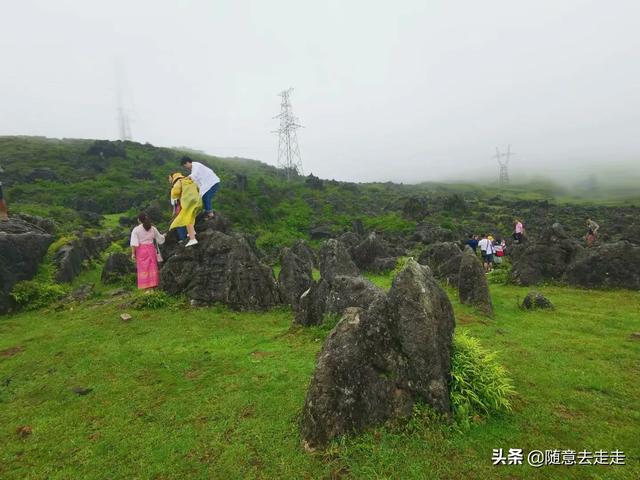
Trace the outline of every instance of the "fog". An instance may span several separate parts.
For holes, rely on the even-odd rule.
[[[591,171],[638,172],[640,161],[640,2],[634,1],[541,0],[536,2],[492,1],[277,1],[63,1],[2,0],[0,99],[0,135],[42,135],[52,137],[117,138],[116,65],[121,65],[124,104],[130,116],[133,140],[161,146],[186,146],[218,155],[254,158],[274,165],[277,161],[277,119],[280,91],[293,86],[292,106],[304,127],[298,133],[305,173],[351,181],[391,180],[408,182],[483,179],[496,177],[495,147],[512,146],[511,175],[514,180],[546,175],[572,180]]]

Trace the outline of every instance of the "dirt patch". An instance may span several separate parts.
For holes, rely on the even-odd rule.
[[[195,369],[190,369],[192,370],[188,370],[184,375],[185,378],[190,380],[198,378],[200,375],[200,371]]]
[[[260,359],[274,356],[274,353],[270,352],[260,351],[255,351],[250,354],[252,358],[256,359]]]
[[[15,355],[24,351],[24,347],[20,346],[14,346],[16,347],[11,347],[7,349],[3,350],[0,351],[0,357],[7,358],[11,357]]]
[[[461,325],[470,324],[476,321],[476,318],[471,315],[465,313],[461,313],[458,315],[456,315],[456,322]]]
[[[25,438],[31,435],[32,433],[32,427],[27,425],[19,426],[16,430],[17,435],[21,438]]]

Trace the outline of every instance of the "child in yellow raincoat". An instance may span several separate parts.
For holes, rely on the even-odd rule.
[[[190,241],[186,245],[186,248],[197,244],[195,228],[196,217],[202,208],[202,202],[197,185],[189,178],[179,173],[174,173],[168,178],[171,185],[171,202],[173,206],[180,206],[174,210],[177,214],[170,225],[170,230],[183,227],[186,227]]]

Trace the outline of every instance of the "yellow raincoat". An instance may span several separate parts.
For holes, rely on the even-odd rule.
[[[174,174],[173,178],[174,182],[171,191],[171,200],[179,200],[181,209],[178,215],[174,219],[170,226],[170,229],[192,225],[196,223],[196,217],[201,210],[203,206],[202,200],[197,186],[190,178],[182,176],[178,174]]]

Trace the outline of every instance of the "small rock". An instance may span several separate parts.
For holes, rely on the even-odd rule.
[[[18,427],[16,431],[17,435],[22,438],[25,438],[32,434],[32,427],[27,425],[23,425],[23,426]]]
[[[533,291],[528,293],[521,304],[521,308],[529,310],[544,309],[553,309],[554,307],[551,301],[546,298],[545,296],[538,292]]]
[[[120,315],[121,320],[127,322],[131,320],[132,318],[132,316],[131,315],[127,313],[124,313]]]
[[[93,390],[92,388],[88,388],[77,386],[76,386],[72,388],[72,391],[77,394],[83,396],[88,394]]]

